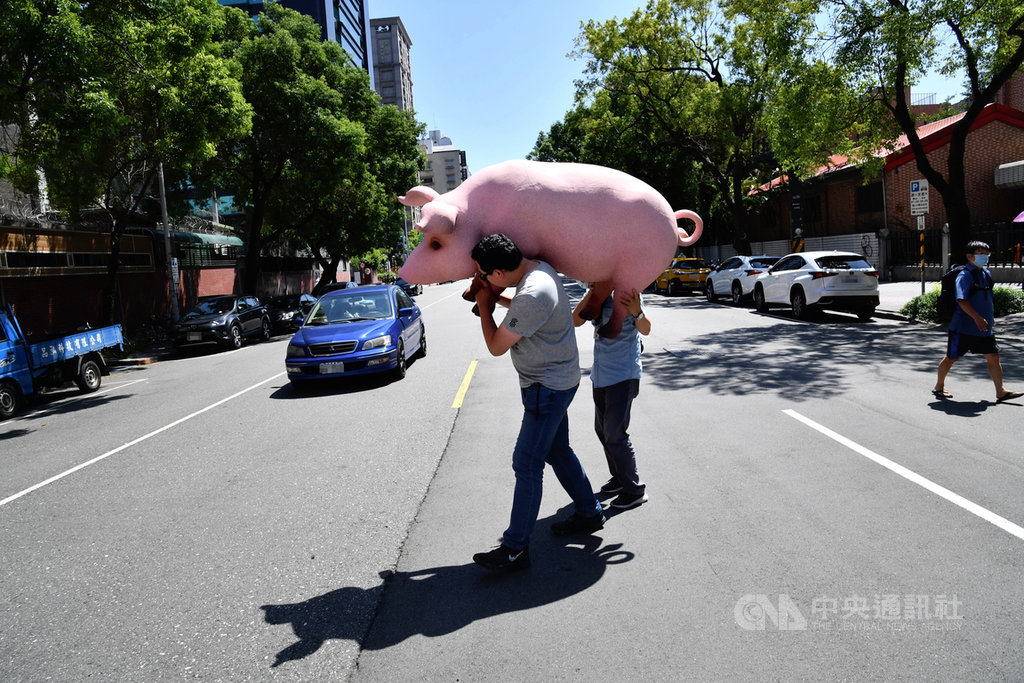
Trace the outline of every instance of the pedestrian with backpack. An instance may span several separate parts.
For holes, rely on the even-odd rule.
[[[989,244],[979,241],[971,241],[966,245],[965,252],[967,263],[956,276],[955,288],[957,308],[953,312],[948,328],[947,351],[938,368],[937,382],[932,392],[935,397],[943,399],[952,398],[952,394],[945,389],[944,384],[946,376],[955,362],[967,353],[982,354],[986,361],[989,373],[995,386],[996,399],[999,403],[1024,396],[1022,392],[1008,391],[1003,384],[1003,374],[993,328],[994,322],[993,277],[987,269],[990,252]]]

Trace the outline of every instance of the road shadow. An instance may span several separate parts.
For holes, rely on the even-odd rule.
[[[853,322],[848,319],[827,317],[820,321],[798,322],[782,321],[770,326],[738,327],[709,334],[697,335],[659,348],[649,345],[643,356],[645,381],[670,390],[699,388],[723,395],[775,394],[795,402],[839,396],[851,388],[851,377],[860,375],[864,368],[875,369],[881,374],[894,364],[933,374],[944,351],[945,333],[914,326],[902,327]],[[922,391],[927,396],[934,380],[929,376]]]
[[[991,406],[998,405],[994,402],[984,401],[957,401],[953,399],[945,399],[935,398],[928,404],[931,409],[953,416],[966,417],[976,417],[987,410]]]
[[[425,568],[413,571],[381,572],[382,584],[370,588],[344,587],[299,603],[263,606],[266,623],[274,625],[290,624],[298,641],[277,653],[273,667],[314,654],[327,640],[345,639],[360,643],[363,649],[378,650],[388,648],[416,635],[436,637],[452,633],[478,620],[550,604],[581,592],[594,585],[604,574],[608,566],[631,561],[634,556],[619,544],[603,546],[600,536],[591,536],[555,543],[535,543],[531,545],[532,568],[509,574],[491,574],[472,563]],[[373,611],[379,599],[381,605],[367,633],[365,627],[365,615]]]
[[[90,410],[97,406],[126,400],[135,396],[130,393],[108,394],[82,394],[76,387],[65,390],[52,390],[32,397],[20,417],[43,418],[55,415],[65,415],[84,410]]]
[[[289,381],[271,394],[271,398],[281,400],[312,399],[318,397],[359,393],[376,389],[401,381],[388,372],[308,381],[299,385]],[[418,356],[408,360],[408,371],[412,371],[416,364],[422,358]]]

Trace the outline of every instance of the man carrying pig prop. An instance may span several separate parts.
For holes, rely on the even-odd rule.
[[[512,240],[526,258],[543,260],[568,277],[593,284],[592,305],[580,313],[584,319],[595,319],[605,298],[615,291],[613,312],[608,322],[598,330],[603,337],[617,337],[626,314],[625,300],[634,290],[643,291],[665,268],[676,254],[676,247],[694,245],[703,230],[700,216],[687,210],[673,212],[665,198],[640,179],[610,168],[585,164],[540,162],[519,160],[500,163],[484,169],[444,196],[427,187],[415,187],[399,200],[405,205],[422,207],[417,227],[424,236],[398,273],[409,283],[426,284],[472,277],[476,271],[470,252],[480,238],[500,232]],[[677,218],[688,218],[696,224],[692,235],[676,226]],[[477,277],[465,297],[473,301],[472,287],[483,286]]]

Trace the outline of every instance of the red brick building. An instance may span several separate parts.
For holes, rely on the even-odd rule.
[[[919,240],[918,217],[911,212],[911,182],[923,180],[905,135],[885,158],[885,170],[866,184],[860,168],[841,156],[832,157],[829,165],[802,183],[800,202],[802,217],[802,236],[806,238],[871,233],[890,240],[894,246]],[[966,141],[965,164],[968,199],[973,226],[993,226],[1010,223],[1024,208],[1024,75],[1020,74],[1001,90],[996,102],[986,107],[972,126]],[[789,240],[792,236],[790,191],[786,184],[776,181],[771,197],[753,220],[752,239],[756,241]],[[921,126],[917,133],[934,168],[944,175],[953,126],[963,114]],[[931,188],[924,223],[926,239],[932,252],[939,253],[943,226],[947,222],[941,194]],[[894,262],[900,262],[902,255],[898,247],[892,255]],[[1003,250],[1004,261],[1011,250],[1008,245]]]

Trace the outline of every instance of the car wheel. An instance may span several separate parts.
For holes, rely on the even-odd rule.
[[[756,286],[753,293],[753,296],[755,307],[758,312],[764,313],[768,311],[768,306],[764,295],[763,288],[759,286]]]
[[[672,280],[667,283],[667,293],[671,296],[675,296],[678,292],[678,281]]]
[[[427,345],[425,333],[425,327],[421,326],[421,334],[420,347],[418,353],[419,357],[422,358],[426,356],[427,352]]]
[[[802,320],[807,319],[810,314],[810,309],[807,304],[805,295],[801,289],[797,288],[791,294],[791,306],[795,317]]]
[[[714,302],[715,298],[715,295],[713,283],[710,281],[706,281],[705,293],[706,297],[709,302]]]
[[[22,400],[21,394],[18,388],[11,382],[0,382],[0,419],[8,419],[14,416],[20,408]]]
[[[395,379],[402,379],[406,376],[407,366],[407,360],[405,355],[404,342],[403,340],[399,339],[397,347],[397,362],[394,371],[394,375]]]
[[[99,366],[95,361],[89,360],[82,364],[78,374],[75,378],[75,383],[83,393],[90,393],[99,389],[101,382],[101,372]]]
[[[236,323],[233,323],[229,329],[229,333],[227,345],[231,348],[236,349],[240,349],[244,343],[240,326]]]
[[[261,338],[263,341],[267,341],[272,337],[270,321],[263,317],[262,322]]]
[[[868,308],[859,309],[856,313],[858,319],[865,322],[871,320],[875,312],[875,307],[866,307]]]
[[[734,305],[741,305],[743,297],[742,287],[739,282],[734,282],[731,289],[731,300]]]

